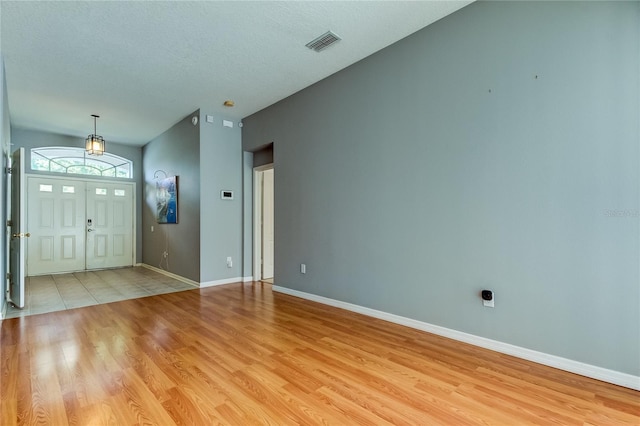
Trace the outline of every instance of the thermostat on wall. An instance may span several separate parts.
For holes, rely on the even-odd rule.
[[[234,199],[233,192],[234,191],[226,190],[222,190],[221,193],[221,199],[226,200],[232,200]]]

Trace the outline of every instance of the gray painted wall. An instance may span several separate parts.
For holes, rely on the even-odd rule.
[[[253,152],[253,167],[257,167],[273,163],[273,145],[272,143],[267,146]]]
[[[0,90],[2,99],[0,103],[0,146],[2,162],[2,171],[0,175],[0,220],[2,224],[6,224],[7,216],[7,175],[3,172],[9,164],[8,160],[10,155],[11,138],[10,131],[10,119],[8,105],[8,100],[5,75],[4,61],[1,53],[0,56]],[[2,253],[0,261],[0,318],[5,310],[6,300],[5,294],[7,286],[7,283],[5,278],[7,270],[6,259],[6,252],[7,244],[6,231],[0,234],[0,245]]]
[[[202,106],[200,121],[200,179],[202,186],[200,210],[201,226],[200,243],[201,263],[200,268],[201,282],[205,283],[218,280],[242,277],[243,266],[242,233],[243,188],[242,183],[242,153],[241,130],[234,121],[232,128],[223,126],[223,119],[232,120],[227,118],[214,115],[214,123],[206,122],[207,109]],[[234,191],[234,200],[222,200],[220,193],[223,189]],[[232,268],[227,267],[226,260],[230,256],[233,261]]]
[[[25,147],[25,163],[27,167],[27,173],[60,176],[58,173],[50,173],[30,170],[31,158],[30,149],[51,146],[57,146],[84,147],[84,138],[26,129],[18,128],[11,128],[13,149],[14,150],[20,147]],[[133,161],[133,178],[128,181],[136,182],[136,252],[135,254],[136,262],[140,262],[142,258],[142,212],[141,205],[143,184],[142,183],[142,152],[141,148],[107,141],[106,150],[111,153],[128,159]],[[92,179],[104,179],[97,177],[86,177]],[[106,180],[113,178],[103,178]]]
[[[144,191],[142,207],[142,219],[143,263],[162,269],[200,283],[200,163],[199,156],[200,124],[194,126],[191,121],[192,116],[197,116],[200,111],[195,111],[165,132],[148,143],[143,148],[143,167]],[[158,224],[156,220],[156,182],[160,179],[154,178],[154,172],[161,170],[170,176],[178,175],[178,224]],[[169,252],[168,261],[161,256],[165,250]],[[163,178],[165,174],[158,172],[155,177]],[[151,226],[155,228],[151,233]]]
[[[640,2],[479,2],[471,5],[372,56],[244,120],[243,146],[248,152],[274,140],[276,170],[275,229],[275,284],[364,306],[633,375],[640,375],[640,228],[639,224]],[[483,308],[478,293],[485,287],[496,291],[496,308]],[[307,275],[299,274],[299,263],[307,263]],[[321,53],[331,60],[331,50]]]

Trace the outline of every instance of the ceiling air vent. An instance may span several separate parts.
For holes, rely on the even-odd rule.
[[[310,42],[306,44],[306,47],[315,51],[319,52],[323,50],[337,42],[341,40],[341,38],[335,34],[329,31],[324,34],[318,37]]]

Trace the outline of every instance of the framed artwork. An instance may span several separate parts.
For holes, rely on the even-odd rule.
[[[164,223],[169,224],[176,224],[178,220],[178,176],[171,176],[156,182],[156,189],[157,215],[157,222],[160,224]]]

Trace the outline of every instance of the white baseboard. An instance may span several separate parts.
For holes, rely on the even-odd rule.
[[[161,269],[155,267],[147,264],[139,264],[141,266],[186,283],[201,288],[221,285],[233,283],[243,282],[244,278],[242,277],[237,277],[199,283],[197,282]]]
[[[254,281],[254,277],[250,276],[246,277],[244,277],[242,278],[242,282],[250,282]]]
[[[233,278],[225,279],[211,281],[207,282],[201,282],[199,286],[203,288],[208,287],[222,285],[241,282],[243,281],[243,277],[237,277]]]
[[[404,317],[357,305],[274,285],[271,289],[275,291],[347,310],[427,332],[484,348],[566,371],[606,382],[640,391],[640,377],[556,356],[482,337]]]
[[[172,273],[162,269],[146,264],[143,263],[139,265],[141,266],[154,271],[164,275],[175,279],[180,281],[195,286],[193,287],[198,287],[201,285],[195,281],[189,279]]]
[[[0,320],[6,318],[7,306],[8,305],[6,301],[7,300],[3,300],[2,307],[1,305],[0,312]]]

